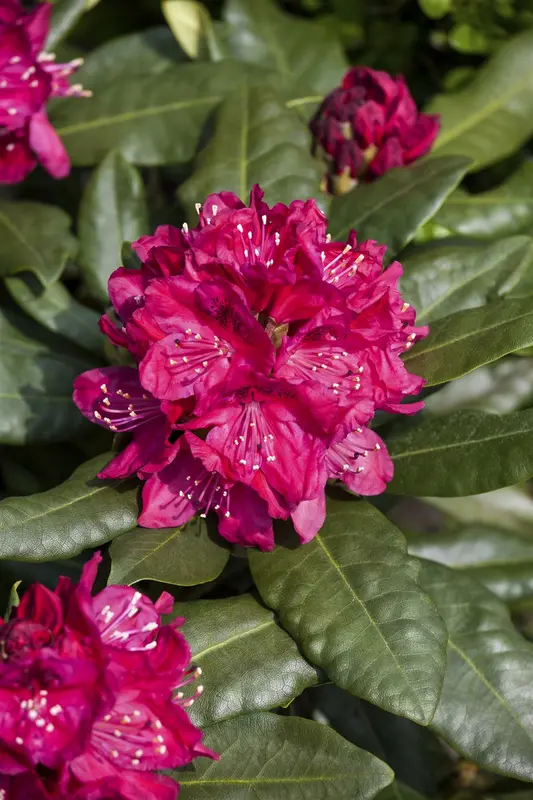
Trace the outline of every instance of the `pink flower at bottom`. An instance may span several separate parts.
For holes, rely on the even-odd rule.
[[[62,577],[54,593],[39,584],[30,587],[7,623],[0,626],[0,643],[3,656],[0,667],[0,789],[17,800],[63,800],[77,798],[176,800],[178,788],[175,782],[151,772],[184,766],[198,756],[217,757],[201,743],[202,732],[190,722],[186,709],[203,690],[199,686],[194,696],[185,699],[182,689],[194,681],[200,672],[189,668],[191,652],[179,629],[181,618],[164,625],[160,616],[172,610],[173,598],[164,592],[155,604],[132,587],[110,586],[92,598],[91,591],[100,557],[96,555],[85,566],[78,586]]]

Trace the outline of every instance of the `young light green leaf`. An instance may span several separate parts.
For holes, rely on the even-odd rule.
[[[453,233],[462,236],[494,239],[498,237],[529,232],[533,225],[533,164],[525,161],[521,166],[505,183],[493,190],[472,194],[460,189],[452,193],[434,217],[432,221]]]
[[[107,282],[112,272],[120,266],[122,245],[124,241],[134,241],[149,231],[148,212],[143,181],[137,169],[126,161],[119,151],[112,151],[92,174],[81,201],[78,224],[80,240],[80,261],[84,272],[85,282],[91,294],[103,304],[108,302]]]
[[[445,417],[427,418],[386,441],[395,466],[394,477],[388,488],[391,493],[436,497],[444,497],[473,495],[517,484],[533,476],[533,409],[501,416],[475,411],[459,411]]]
[[[505,43],[486,64],[479,68],[473,81],[462,91],[436,97],[426,110],[441,115],[441,132],[432,150],[437,155],[463,155],[472,159],[471,169],[477,169],[503,159],[517,150],[533,134],[533,31],[529,30]]]
[[[76,301],[62,283],[58,281],[43,288],[33,276],[22,275],[6,278],[5,284],[10,294],[20,307],[32,318],[49,330],[62,336],[75,344],[100,356],[104,355],[104,339],[98,327],[99,314],[86,306]]]
[[[212,22],[209,13],[203,4],[197,0],[162,0],[162,11],[169,26],[177,41],[190,58],[195,59],[199,57],[204,40],[212,28]]]
[[[524,536],[512,534],[507,530],[486,525],[474,525],[436,533],[413,536],[408,539],[409,553],[436,562],[464,572],[479,581],[503,601],[514,606],[526,602],[530,602],[533,597],[533,540]]]
[[[256,800],[331,800],[370,800],[392,781],[393,774],[389,767],[374,756],[350,744],[331,729],[308,720],[292,717],[283,717],[266,712],[246,715],[211,726],[206,733],[205,744],[221,755],[218,762],[197,758],[192,769],[176,771],[172,774],[181,785],[180,800],[247,800],[253,796]]]
[[[174,614],[187,620],[182,630],[192,650],[192,662],[202,669],[202,681],[208,689],[195,703],[190,713],[195,724],[203,728],[221,720],[242,714],[286,705],[306,688],[318,682],[317,670],[309,665],[300,654],[294,641],[277,623],[272,612],[266,609],[250,594],[237,597],[215,600],[202,600],[176,604]]]
[[[109,453],[85,462],[66,482],[48,491],[26,497],[14,497],[0,501],[0,558],[24,561],[45,561],[72,557],[85,549],[98,546],[135,527],[138,509],[136,500],[137,486],[136,481],[100,481],[95,475],[109,460]]]
[[[371,506],[365,503],[348,499],[329,502],[325,525],[316,537],[304,547],[278,547],[271,553],[249,552],[249,561],[256,585],[266,603],[277,612],[284,626],[299,645],[306,658],[326,671],[330,679],[339,686],[393,713],[427,724],[431,718],[438,701],[444,660],[445,630],[433,606],[417,586],[417,564],[407,556],[405,540],[397,528]]]
[[[404,362],[409,371],[425,378],[427,386],[438,385],[460,377],[483,365],[491,363],[506,355],[533,344],[533,306],[529,297],[520,300],[507,299],[494,302],[481,307],[458,312],[438,320],[431,325],[429,335],[404,355]]]
[[[218,577],[224,568],[229,558],[229,552],[223,545],[221,538],[211,538],[205,520],[197,517],[185,526],[174,528],[148,529],[139,527],[114,540],[110,550],[112,565],[108,583],[121,584],[133,584],[141,580],[151,580],[181,586],[192,586],[209,582]]]
[[[70,232],[71,219],[64,211],[56,207],[34,202],[20,202],[0,201],[0,277],[5,277],[24,271],[33,272],[45,287],[57,280],[62,273],[68,258],[74,254],[77,248],[76,241]]]
[[[89,10],[90,4],[88,0],[55,0],[50,23],[50,27],[45,47],[48,52],[53,51],[57,46],[71,31],[82,16]]]
[[[360,184],[344,195],[334,198],[329,215],[329,229],[334,240],[344,240],[352,229],[356,229],[359,240],[375,239],[389,247],[389,256],[394,256],[413,238],[419,228],[430,219],[459,182],[468,169],[469,161],[463,158],[454,156],[445,158],[425,160],[411,166],[391,170],[380,180],[370,184]]]
[[[529,781],[533,780],[533,691],[530,677],[533,666],[533,646],[517,632],[504,605],[487,590],[471,578],[440,565],[424,561],[421,576],[422,585],[433,598],[444,618],[449,634],[447,667],[441,698],[431,726],[436,733],[450,743],[454,749],[490,771]]]
[[[228,42],[231,54],[241,60],[277,70],[279,83],[286,88],[293,85],[301,86],[323,96],[338,84],[347,66],[340,42],[331,30],[311,21],[299,19],[280,10],[272,0],[228,0],[224,8],[224,17],[228,31]]]
[[[478,245],[450,244],[445,243],[421,248],[401,260],[405,270],[401,282],[402,293],[417,311],[417,322],[425,324],[460,310],[485,305],[490,299],[508,292],[521,278],[531,262],[532,241],[529,237],[516,236],[493,243]]]
[[[196,215],[195,202],[213,192],[233,191],[246,203],[252,185],[258,182],[265,191],[265,202],[273,205],[277,202],[289,203],[296,198],[306,198],[318,194],[321,169],[310,153],[311,145],[309,131],[296,112],[287,108],[270,89],[259,87],[253,90],[243,84],[226,99],[219,110],[214,136],[200,156],[193,176],[180,187],[179,196],[192,220]]]

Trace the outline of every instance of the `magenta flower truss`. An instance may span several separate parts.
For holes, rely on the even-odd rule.
[[[178,789],[176,782],[151,772],[183,766],[198,756],[216,756],[201,744],[202,733],[192,725],[185,710],[195,698],[185,699],[181,688],[192,682],[201,672],[189,669],[190,650],[179,629],[182,618],[163,626],[160,615],[172,611],[173,599],[166,591],[155,604],[131,587],[109,586],[92,598],[91,591],[100,557],[96,554],[84,569],[78,586],[72,585],[69,579],[61,578],[54,593],[38,583],[29,588],[8,622],[0,625],[0,799],[23,800],[176,800]]]
[[[230,192],[209,196],[200,212],[196,229],[163,227],[133,244],[142,264],[141,270],[118,269],[109,280],[109,292],[120,326],[104,315],[100,325],[113,343],[128,350],[138,367],[109,367],[84,373],[75,382],[74,400],[85,417],[115,432],[132,431],[129,445],[99,474],[103,478],[120,478],[136,473],[145,481],[140,525],[151,527],[181,526],[197,512],[218,514],[219,533],[231,542],[271,549],[274,543],[273,520],[291,518],[303,543],[311,539],[324,522],[327,479],[342,480],[351,491],[367,496],[382,493],[394,470],[385,446],[369,424],[376,410],[411,414],[421,408],[422,403],[401,404],[404,397],[418,392],[424,381],[408,373],[400,356],[428,331],[414,326],[415,312],[397,290],[402,268],[397,261],[383,271],[384,247],[372,241],[358,243],[353,231],[346,244],[332,241],[326,234],[327,220],[312,200],[267,207],[258,186],[253,188],[249,208]]]
[[[59,137],[47,118],[46,103],[50,97],[69,96],[90,96],[79,84],[70,85],[69,78],[82,63],[82,59],[76,59],[68,63],[54,64],[55,55],[42,51],[48,34],[50,15],[53,7],[51,3],[39,3],[32,12],[26,12],[17,0],[0,0],[0,183],[14,183],[22,181],[39,161],[54,178],[64,178],[70,171],[69,158]]]
[[[394,77],[385,72],[363,67],[354,67],[345,74],[341,85],[327,95],[310,124],[315,143],[324,151],[331,163],[331,170],[334,176],[344,175],[354,180],[373,181],[394,167],[408,165],[428,153],[439,132],[440,122],[439,116],[420,113],[402,76]]]

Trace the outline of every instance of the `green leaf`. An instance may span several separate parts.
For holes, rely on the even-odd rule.
[[[209,582],[218,577],[224,568],[229,558],[229,552],[223,545],[219,537],[211,539],[205,520],[197,517],[185,526],[174,528],[148,529],[139,527],[116,539],[111,546],[110,551],[112,567],[108,583],[123,584],[133,584],[141,580],[152,580],[179,586],[192,586]]]
[[[162,0],[162,10],[166,20],[177,41],[190,58],[195,59],[199,57],[204,38],[212,27],[212,22],[209,13],[203,4],[197,0]]]
[[[418,0],[421,9],[430,19],[440,19],[452,10],[452,0]]]
[[[249,552],[249,561],[256,585],[266,603],[277,612],[283,625],[299,645],[306,658],[326,671],[330,679],[339,686],[385,709],[423,724],[428,724],[438,701],[444,660],[445,632],[438,614],[418,586],[416,563],[407,556],[405,540],[397,528],[370,505],[350,499],[329,502],[325,526],[309,544],[293,548],[279,546],[271,553]]]
[[[240,63],[225,61],[213,65],[209,63],[186,64],[167,69],[162,73],[125,80],[110,81],[90,98],[77,102],[71,100],[61,101],[54,106],[53,123],[64,142],[75,166],[90,166],[100,162],[111,149],[120,149],[123,155],[130,163],[151,166],[189,161],[194,156],[200,135],[209,115],[231,88],[241,85],[250,78],[250,70],[244,71]]]
[[[11,588],[8,599],[6,610],[3,618],[6,623],[9,619],[13,610],[19,605],[20,601],[18,590],[22,581],[20,580],[15,582]]]
[[[425,399],[425,408],[432,413],[440,415],[463,409],[470,408],[502,414],[518,410],[532,404],[533,400],[533,359],[509,357],[490,365],[479,368],[465,376],[449,383]]]
[[[458,312],[438,320],[431,325],[429,336],[404,355],[404,363],[409,371],[425,378],[427,386],[437,385],[460,377],[479,367],[492,362],[519,349],[533,344],[533,305],[530,298],[519,300],[502,300],[480,307]]]
[[[516,283],[527,269],[531,259],[531,238],[518,236],[485,245],[443,244],[425,247],[402,260],[404,272],[401,283],[402,293],[417,311],[417,322],[431,322],[453,312],[486,304],[488,300],[506,292]]]
[[[329,227],[333,240],[344,240],[352,228],[356,230],[359,240],[374,239],[388,246],[390,257],[400,251],[414,236],[419,228],[432,217],[447,197],[458,184],[468,168],[469,162],[460,156],[447,158],[424,160],[412,166],[390,170],[381,180],[368,184],[359,184],[349,192],[333,199],[329,217]]]
[[[444,497],[473,495],[516,484],[533,476],[533,409],[501,416],[475,411],[459,411],[445,417],[429,418],[388,439],[387,446],[395,467],[394,477],[388,488],[391,493],[425,496]]]
[[[80,241],[80,258],[87,286],[92,295],[103,303],[108,303],[107,283],[111,273],[120,266],[123,241],[134,241],[149,230],[147,206],[142,178],[137,169],[126,161],[120,152],[112,151],[92,174],[81,201],[78,225]]]
[[[187,620],[182,630],[192,650],[192,662],[202,668],[202,681],[207,689],[190,710],[194,723],[203,728],[221,720],[242,714],[286,705],[306,688],[317,683],[317,671],[302,658],[294,641],[277,623],[272,612],[266,609],[251,594],[217,600],[202,600],[176,604],[174,614]]]
[[[53,51],[62,40],[66,37],[86,11],[90,10],[88,0],[56,0],[53,4],[53,8],[48,36],[46,41],[45,50],[49,51]]]
[[[505,606],[475,580],[440,565],[424,562],[421,578],[425,588],[435,601],[445,620],[449,635],[447,668],[441,698],[431,727],[458,751],[488,770],[525,780],[533,780],[533,720],[530,710],[533,699],[533,691],[530,678],[533,667],[533,647],[515,630]]]
[[[5,277],[23,271],[32,271],[46,287],[60,277],[69,256],[73,255],[77,246],[75,239],[70,233],[71,219],[64,211],[56,207],[34,202],[16,202],[0,201],[0,277]]]
[[[104,355],[104,339],[98,327],[99,314],[91,309],[76,301],[60,281],[43,288],[32,276],[22,275],[5,279],[5,284],[12,297],[28,315],[49,330],[64,337],[75,344],[100,356]]]
[[[524,536],[514,535],[506,530],[485,525],[475,525],[454,530],[424,535],[413,536],[408,539],[409,553],[463,571],[483,584],[504,602],[514,605],[533,599],[533,540]]]
[[[195,203],[212,192],[233,191],[245,202],[254,183],[259,183],[265,191],[265,202],[273,205],[277,202],[289,203],[296,198],[306,198],[317,194],[322,170],[319,164],[311,156],[310,133],[295,111],[286,108],[270,89],[242,86],[228,97],[221,106],[217,119],[215,134],[200,156],[193,176],[180,187],[179,196],[192,219],[196,216]]]
[[[26,497],[14,497],[0,501],[0,559],[37,562],[72,557],[85,549],[98,546],[135,527],[138,509],[136,499],[137,487],[136,481],[100,481],[95,475],[109,460],[109,453],[97,457],[80,466],[66,482],[48,491]]]
[[[0,312],[0,443],[16,445],[55,441],[74,436],[86,423],[72,403],[72,382],[76,376],[94,364],[81,358],[77,358],[53,351],[46,343],[32,339],[23,332],[24,319]]]
[[[77,80],[96,93],[115,81],[122,82],[127,74],[130,81],[134,78],[160,75],[169,69],[173,70],[187,58],[167,26],[157,26],[111,39],[92,50],[85,60],[84,64],[76,74]]]
[[[515,152],[533,134],[533,31],[529,30],[505,43],[488,62],[478,69],[476,77],[463,91],[436,97],[426,110],[441,115],[441,132],[432,150],[436,154],[464,155],[472,159],[472,168],[477,169],[501,160]]]
[[[394,773],[382,761],[348,743],[333,730],[308,720],[278,716],[266,712],[246,715],[219,723],[209,728],[204,741],[206,745],[220,754],[219,762],[199,758],[194,763],[194,768],[172,773],[181,785],[180,800],[217,800],[222,797],[226,800],[298,800],[336,800],[370,800],[391,782]]]
[[[323,96],[338,84],[347,67],[346,61],[339,41],[332,31],[320,25],[283,12],[270,0],[228,0],[223,11],[228,31],[228,42],[231,54],[238,59],[274,69],[279,73],[278,80],[282,88],[297,85]]]
[[[433,218],[433,222],[444,227],[453,233],[462,236],[494,239],[503,236],[529,232],[533,224],[533,163],[525,161],[506,183],[492,190],[471,195],[460,188],[453,192]]]
[[[424,498],[425,502],[438,510],[452,520],[466,524],[476,523],[490,525],[497,525],[508,530],[530,535],[533,522],[533,501],[527,492],[517,487],[508,487],[498,490],[473,496],[448,498],[430,497]]]

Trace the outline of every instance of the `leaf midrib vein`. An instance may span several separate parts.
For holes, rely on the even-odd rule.
[[[193,652],[192,657],[195,660],[199,660],[207,654],[227,646],[236,641],[256,633],[265,628],[276,624],[273,618],[259,625],[237,634],[232,635],[223,641],[209,647],[197,653]]]
[[[372,616],[349,582],[344,575],[340,566],[333,557],[324,543],[321,535],[317,534],[315,539],[332,565],[339,575],[353,597],[360,605],[372,626],[377,631],[387,650],[390,654],[397,669],[401,675],[407,686],[410,686],[409,682],[403,669],[398,661],[387,640],[376,621]],[[422,707],[417,703],[419,711],[423,712]]]
[[[488,436],[482,439],[474,439],[435,446],[435,447],[404,452],[397,455],[391,454],[392,460],[398,460],[402,458],[417,455],[431,454],[439,451],[456,448],[469,447],[478,444],[483,444],[492,440],[501,439],[518,435],[530,433],[531,429],[521,429],[508,432],[504,432],[492,436]]]

